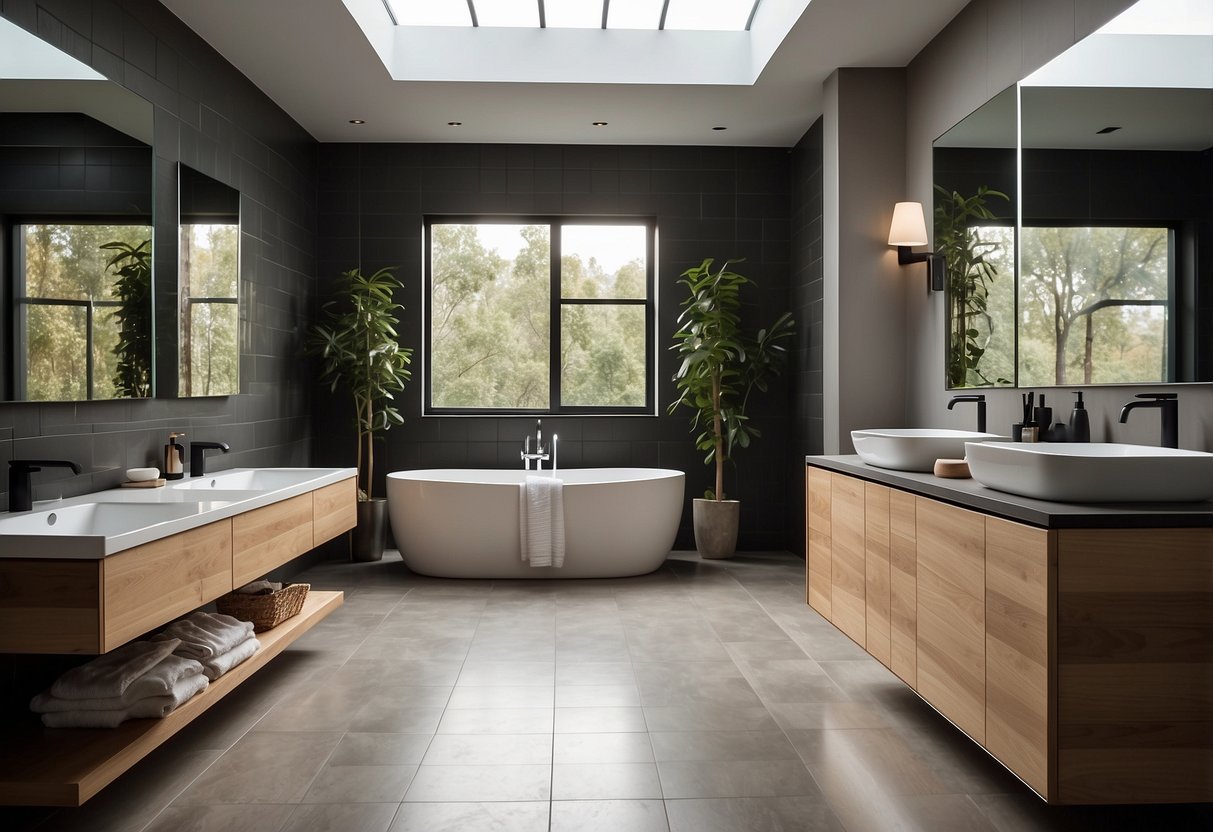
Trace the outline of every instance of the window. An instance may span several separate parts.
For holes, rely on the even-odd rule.
[[[151,228],[145,225],[103,224],[30,223],[17,226],[19,282],[16,291],[15,399],[38,401],[102,399],[151,396]]]
[[[654,228],[650,220],[581,217],[507,219],[431,218],[426,221],[427,279],[427,413],[652,413],[654,406],[652,377],[654,338],[653,268]]]

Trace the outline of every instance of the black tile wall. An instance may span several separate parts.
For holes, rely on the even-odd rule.
[[[318,235],[320,283],[348,268],[397,266],[405,285],[402,342],[418,348],[422,342],[422,223],[427,214],[581,214],[654,216],[658,227],[658,417],[552,417],[544,420],[545,431],[559,434],[561,466],[656,466],[686,471],[688,497],[701,495],[712,476],[693,446],[687,414],[666,415],[665,406],[674,399],[674,355],[669,351],[682,294],[677,275],[704,259],[746,258],[737,268],[756,283],[744,315],[749,326],[765,326],[789,307],[791,158],[785,149],[616,146],[367,144],[321,146]],[[421,417],[422,363],[400,402],[407,422],[387,433],[376,462],[378,472],[425,467],[518,467],[522,436],[535,425],[531,418]],[[790,530],[792,385],[785,381],[752,406],[752,418],[764,436],[738,455],[736,471],[729,471],[726,490],[743,500],[740,549],[785,549],[793,544]],[[322,465],[345,463],[353,453],[353,440],[346,402],[317,387],[314,397],[314,461]],[[677,545],[693,547],[688,500]]]

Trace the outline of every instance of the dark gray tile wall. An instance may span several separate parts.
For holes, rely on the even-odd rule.
[[[310,426],[306,368],[299,360],[300,339],[311,307],[315,281],[315,141],[249,81],[160,4],[149,0],[3,0],[0,13],[154,104],[155,267],[158,298],[158,382],[161,395],[175,392],[176,163],[180,161],[241,191],[241,285],[242,395],[225,398],[177,400],[171,398],[82,403],[0,403],[0,468],[6,469],[9,458],[65,457],[83,464],[88,474],[71,478],[51,471],[36,476],[35,499],[77,495],[117,485],[127,467],[158,464],[168,431],[183,431],[191,438],[219,438],[232,444],[232,453],[212,463],[215,467],[309,464]],[[0,490],[0,509],[7,509],[7,493]],[[7,489],[7,477],[0,477],[0,489]]]
[[[427,214],[580,214],[653,216],[658,223],[658,417],[552,417],[544,420],[545,431],[559,434],[562,467],[656,466],[686,471],[688,497],[700,495],[710,484],[710,473],[693,447],[687,414],[666,415],[665,406],[674,399],[675,356],[669,351],[682,294],[677,275],[706,258],[746,258],[736,269],[755,281],[744,316],[751,327],[765,326],[788,308],[790,179],[791,157],[785,149],[744,148],[445,144],[441,145],[366,144],[320,146],[319,261],[321,283],[348,268],[394,266],[405,283],[402,343],[415,347],[422,345],[422,222]],[[378,472],[433,467],[516,468],[523,435],[535,426],[532,418],[421,417],[422,363],[400,402],[407,422],[387,433],[376,462]],[[791,385],[781,382],[751,409],[763,437],[738,455],[736,471],[729,471],[726,491],[742,498],[741,549],[782,549],[792,546],[789,529]],[[354,451],[347,402],[318,387],[314,392],[314,460],[322,465],[347,463]],[[688,501],[677,546],[692,547]]]
[[[794,359],[795,373],[791,446],[793,499],[789,508],[790,548],[803,556],[805,551],[804,505],[804,456],[823,453],[823,314],[823,122],[819,118],[792,151],[791,270],[789,292],[792,308],[797,319],[805,322],[799,331]]]

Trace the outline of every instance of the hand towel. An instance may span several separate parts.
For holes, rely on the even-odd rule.
[[[67,671],[53,683],[50,692],[54,696],[64,699],[96,699],[120,697],[134,681],[147,673],[175,650],[182,643],[173,637],[166,640],[130,642],[85,664]]]
[[[213,681],[254,655],[260,647],[260,642],[254,637],[250,635],[245,641],[228,651],[213,657],[203,662],[203,672],[207,678]]]
[[[252,634],[254,625],[227,615],[198,611],[185,618],[172,623],[152,639],[180,639],[180,644],[174,651],[178,656],[204,661],[226,652],[242,642]]]
[[[236,593],[253,595],[268,594],[281,590],[284,585],[280,582],[273,582],[265,580],[258,580],[245,585],[236,589]]]
[[[203,674],[195,673],[181,678],[174,685],[170,695],[146,697],[125,708],[109,710],[98,710],[78,709],[43,713],[41,718],[44,725],[53,728],[80,727],[116,727],[126,720],[134,718],[163,718],[194,696],[207,688],[209,682]]]
[[[533,567],[562,566],[564,557],[564,537],[562,481],[553,477],[527,476],[525,482],[520,488],[520,544],[522,559]]]
[[[118,697],[79,699],[67,699],[58,697],[49,691],[37,694],[30,702],[31,711],[39,713],[60,712],[74,710],[124,710],[149,697],[160,697],[173,695],[176,684],[187,676],[203,675],[203,666],[197,661],[169,655],[147,673],[137,679]]]

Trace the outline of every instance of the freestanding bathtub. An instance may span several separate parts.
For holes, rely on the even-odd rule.
[[[392,531],[406,565],[417,573],[435,577],[491,579],[502,578],[600,578],[634,576],[653,572],[665,560],[676,537],[684,499],[684,475],[681,471],[641,468],[562,469],[556,474],[563,482],[566,553],[563,567],[532,567],[520,559],[519,488],[528,472],[520,470],[437,469],[395,472],[387,475],[388,505]]]

